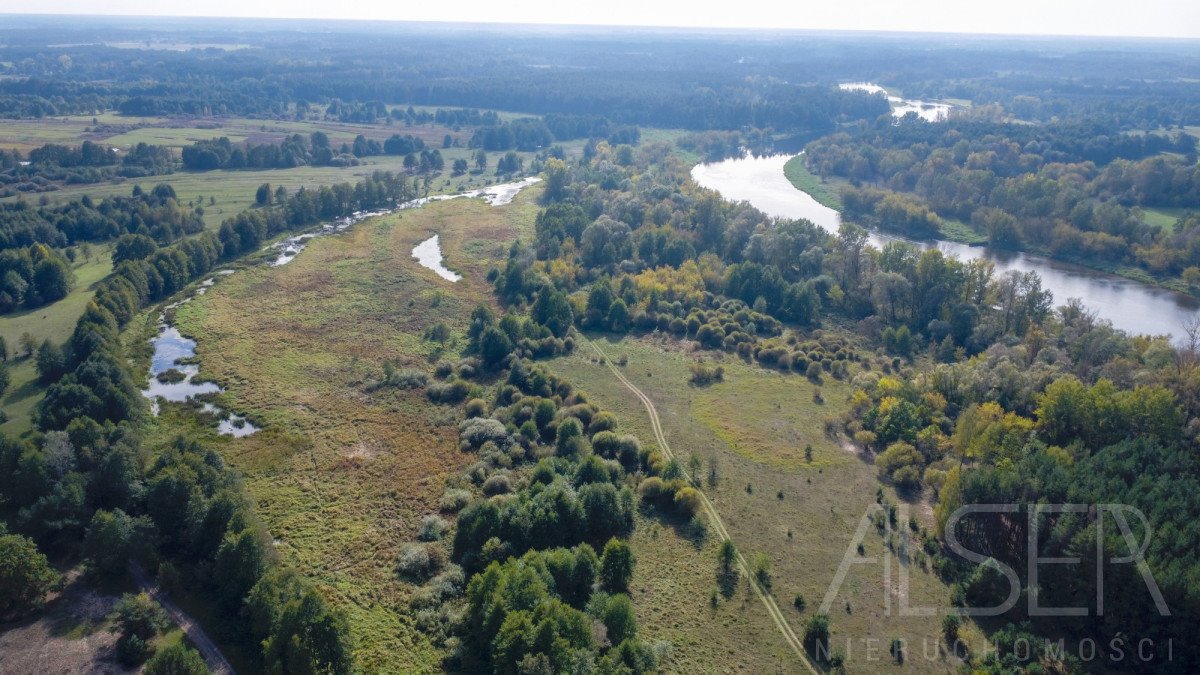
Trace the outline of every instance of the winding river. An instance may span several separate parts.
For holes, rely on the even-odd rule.
[[[1037,272],[1042,278],[1043,287],[1052,292],[1056,306],[1070,298],[1079,298],[1102,318],[1111,321],[1115,327],[1134,333],[1179,336],[1185,322],[1200,315],[1200,299],[1076,265],[1025,254],[939,240],[928,242],[911,242],[926,248],[933,247],[964,260],[983,258],[993,261],[998,274],[1011,270]],[[784,175],[783,165],[795,155],[775,155],[766,157],[747,157],[694,166],[691,176],[702,186],[720,192],[725,199],[748,202],[770,216],[794,219],[806,219],[835,234],[841,221],[838,211],[822,205],[809,195],[793,186]],[[873,232],[870,243],[880,246],[890,241],[910,241],[898,236]]]
[[[892,109],[892,117],[903,118],[907,113],[912,112],[929,122],[937,122],[946,119],[952,106],[947,103],[904,99],[890,94],[882,87],[876,84],[861,82],[843,83],[839,85],[840,89],[850,91],[859,91],[874,95],[883,94],[887,99]]]

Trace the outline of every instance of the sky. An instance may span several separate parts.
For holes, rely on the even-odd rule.
[[[440,3],[427,0],[353,0],[344,3],[325,0],[206,0],[190,3],[149,0],[0,0],[0,13],[22,13],[356,19],[468,22],[839,30],[1200,38],[1200,0],[955,0],[728,0],[719,3],[702,0],[461,0]]]

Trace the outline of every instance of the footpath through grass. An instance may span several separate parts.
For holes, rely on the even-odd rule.
[[[878,483],[874,466],[824,435],[824,417],[845,412],[849,387],[828,377],[820,387],[824,403],[814,402],[816,386],[800,375],[785,375],[725,356],[725,380],[703,388],[688,384],[688,365],[695,357],[676,339],[646,337],[617,339],[594,337],[612,360],[628,359],[621,372],[654,402],[672,450],[687,466],[689,454],[700,458],[705,489],[741,553],[752,562],[759,553],[771,560],[774,598],[797,635],[824,598],[865,511],[874,503]],[[636,531],[632,541],[638,560],[632,588],[641,629],[650,639],[668,639],[675,645],[672,667],[679,672],[804,672],[744,578],[732,590],[718,585],[717,536],[712,532],[699,539],[685,523],[664,527],[649,523]],[[940,636],[940,617],[899,617],[899,559],[893,554],[890,584],[884,585],[882,563],[852,566],[829,614],[834,646],[846,653],[848,672],[889,672],[896,667],[885,650],[891,638],[904,638],[917,659],[924,644],[933,653]],[[590,351],[582,350],[551,363],[551,368],[568,377],[596,403],[617,413],[624,431],[635,433],[646,443],[655,437],[642,403]],[[907,595],[911,606],[947,606],[950,590],[913,558],[907,558]],[[864,545],[864,556],[882,557],[887,540],[871,527]],[[931,662],[919,661],[925,672],[956,672],[959,662],[940,657]],[[932,515],[926,502],[908,507],[922,525],[932,526]],[[792,606],[797,592],[807,601],[803,612]],[[717,468],[715,484],[707,479],[714,460]],[[806,445],[813,445],[813,461],[804,458]],[[877,659],[867,659],[868,646]]]

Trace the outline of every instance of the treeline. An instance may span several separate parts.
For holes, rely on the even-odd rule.
[[[357,166],[359,158],[382,155],[394,155],[414,158],[406,163],[406,168],[439,169],[445,165],[439,150],[427,150],[423,140],[415,136],[394,134],[382,143],[360,134],[352,143],[344,143],[338,148],[333,147],[326,133],[318,131],[307,136],[295,134],[278,144],[235,144],[227,137],[197,142],[182,149],[182,162],[185,169],[199,171],[222,169],[275,169],[302,166]]]
[[[130,197],[109,197],[97,202],[86,196],[61,206],[33,207],[22,201],[0,205],[0,249],[23,248],[39,242],[53,248],[61,248],[80,242],[106,241],[130,233],[144,234],[163,244],[203,230],[203,209],[180,206],[173,188],[166,184],[159,184],[148,193],[135,186]]]
[[[411,105],[406,108],[395,107],[390,109],[386,102],[375,100],[362,102],[346,101],[333,97],[321,111],[321,106],[304,100],[296,101],[295,113],[298,118],[306,118],[318,111],[322,119],[349,123],[370,124],[399,122],[409,126],[414,125],[436,124],[457,129],[466,126],[476,126],[495,125],[500,123],[499,115],[493,111],[468,108],[425,110],[417,110]]]
[[[748,47],[743,41],[711,36],[698,52],[690,41],[655,40],[654,68],[646,68],[644,49],[610,37],[579,42],[528,34],[519,41],[487,31],[453,31],[435,36],[398,28],[402,38],[373,32],[309,34],[288,43],[271,34],[239,33],[239,39],[254,42],[257,48],[206,55],[203,50],[155,53],[156,59],[131,63],[121,51],[96,44],[68,48],[70,68],[47,56],[50,50],[31,46],[23,34],[7,35],[12,61],[0,83],[0,111],[32,116],[115,109],[126,115],[237,115],[272,118],[322,117],[355,123],[420,119],[420,114],[385,105],[401,101],[451,108],[527,111],[532,114],[603,115],[616,124],[700,129],[753,127],[831,129],[841,118],[872,119],[887,112],[886,103],[814,83],[816,71],[790,63],[796,53],[773,44]],[[298,49],[313,56],[315,65],[298,70],[291,66]],[[368,64],[360,59],[364,49],[379,56]]]
[[[498,125],[478,128],[474,133],[470,141],[469,148],[480,148],[489,151],[516,149],[524,151],[533,151],[550,145],[555,139],[549,128],[543,120],[535,118],[522,118]]]
[[[1200,205],[1200,172],[1195,165],[1195,139],[1188,135],[1125,134],[1094,124],[1064,124],[1034,127],[1027,125],[951,121],[947,123],[914,122],[880,126],[858,135],[839,134],[810,143],[805,156],[815,174],[842,177],[873,187],[844,189],[843,200],[850,218],[917,237],[935,236],[940,225],[937,217],[959,219],[987,237],[992,246],[1033,251],[1104,266],[1134,263],[1156,274],[1174,277],[1195,266],[1192,276],[1200,278],[1200,260],[1191,241],[1197,234],[1184,221],[1174,230],[1160,228],[1147,222],[1140,208]],[[1159,154],[1167,151],[1185,154],[1183,159]]]
[[[494,111],[464,108],[452,109],[439,108],[431,112],[427,110],[417,110],[410,106],[406,108],[395,107],[391,109],[382,101],[353,102],[343,101],[335,97],[325,107],[323,115],[324,119],[350,123],[371,124],[386,122],[399,122],[410,125],[436,124],[457,129],[464,126],[476,126],[495,125],[500,123],[500,118]],[[297,105],[297,114],[306,115],[315,107],[305,101],[299,101]]]
[[[35,193],[55,190],[59,187],[52,180],[69,184],[88,184],[109,180],[115,177],[135,178],[172,173],[175,163],[171,150],[164,147],[141,142],[122,155],[108,147],[85,140],[80,146],[49,144],[30,150],[26,161],[17,150],[0,150],[0,185],[6,186],[0,192],[4,197],[17,193]]]
[[[215,452],[179,438],[162,449],[143,447],[136,429],[147,409],[121,344],[120,331],[142,308],[168,297],[212,271],[221,262],[258,249],[262,240],[283,231],[361,210],[393,206],[412,197],[407,180],[379,172],[361,183],[281,195],[274,207],[257,209],[226,222],[219,233],[205,233],[156,250],[130,238],[115,272],[97,285],[95,296],[61,350],[61,379],[51,384],[34,414],[38,432],[26,439],[0,438],[0,467],[20,480],[0,486],[0,515],[21,534],[56,555],[84,557],[92,574],[120,577],[129,558],[157,568],[163,585],[185,584],[191,592],[209,593],[221,613],[224,636],[261,650],[265,671],[349,673],[351,660],[345,621],[311,585],[277,564],[268,537],[256,520],[239,480]]]
[[[1162,78],[1165,62],[1153,63],[1149,54],[1126,53],[1124,63],[1103,56],[1089,71],[1086,58],[1076,58],[1065,69],[1075,72],[1070,76],[1055,75],[1038,66],[1022,74],[1010,73],[1003,77],[979,77],[973,80],[957,79],[949,81],[944,73],[929,72],[925,77],[910,79],[902,77],[888,82],[901,88],[907,96],[936,100],[949,98],[970,100],[975,107],[993,107],[997,117],[1015,116],[1022,120],[1051,124],[1062,119],[1097,116],[1112,120],[1121,130],[1178,129],[1200,120],[1200,98],[1196,88],[1165,80],[1136,76],[1136,71],[1148,72],[1152,68]],[[1180,59],[1174,72],[1181,73],[1191,69]]]
[[[336,151],[331,147],[328,137],[322,132],[315,132],[308,137],[296,133],[279,143],[234,145],[227,137],[199,141],[182,149],[182,165],[186,170],[203,171],[218,169],[276,169],[310,165],[315,166],[349,166],[357,163],[348,146]]]
[[[548,115],[543,118],[522,118],[503,123],[481,127],[473,133],[468,147],[490,151],[517,150],[530,152],[549,147],[553,142],[584,138],[607,141],[612,145],[636,145],[640,139],[640,131],[635,125],[615,126],[602,116],[592,115]]]
[[[537,217],[531,251],[512,257],[494,279],[498,293],[508,304],[532,304],[545,277],[570,298],[571,320],[581,327],[616,331],[659,330],[696,340],[703,348],[722,349],[774,365],[821,363],[824,372],[843,377],[849,372],[838,369],[821,352],[797,354],[794,344],[778,344],[785,323],[812,328],[828,314],[855,321],[864,335],[880,341],[890,334],[888,349],[904,357],[922,345],[933,344],[945,352],[975,354],[1007,335],[1021,336],[1050,313],[1049,296],[1035,275],[997,275],[988,261],[961,261],[900,243],[878,250],[868,246],[866,232],[847,223],[837,237],[806,221],[770,220],[746,205],[726,203],[714,194],[687,190],[667,177],[687,172],[652,146],[644,147],[631,163],[621,160],[616,149],[600,143],[591,158],[574,165],[547,161],[547,196],[554,200]],[[871,207],[885,213],[901,213],[915,224],[936,223],[936,217],[898,198]],[[662,178],[633,185],[628,177],[649,171],[659,163]]]
[[[904,174],[898,179],[911,184],[921,175],[921,165],[931,156],[955,166],[987,171],[1004,178],[1035,172],[1048,164],[1107,164],[1117,159],[1137,160],[1167,152],[1195,156],[1197,140],[1187,133],[1125,133],[1110,121],[1099,119],[1062,122],[1044,125],[1030,125],[952,118],[939,123],[917,122],[876,124],[860,133],[839,133],[811,143],[806,151],[813,168],[823,175],[839,175],[862,181],[879,180],[893,174]]]
[[[49,47],[42,31],[8,27],[3,37],[9,53],[0,67],[0,114],[30,117],[119,109],[129,115],[244,115],[275,118],[324,117],[343,121],[416,120],[429,113],[387,107],[401,100],[426,105],[578,115],[602,115],[616,123],[698,130],[743,128],[830,129],[843,120],[872,120],[889,112],[882,98],[832,90],[835,83],[886,78],[910,97],[969,99],[975,109],[995,107],[998,117],[1013,116],[1044,123],[1090,115],[1109,117],[1120,130],[1167,128],[1200,123],[1200,87],[1195,86],[1196,55],[1180,43],[1112,40],[1075,41],[1027,40],[964,44],[949,37],[807,36],[802,50],[794,38],[777,36],[752,43],[735,36],[713,34],[663,37],[624,32],[570,36],[474,27],[431,32],[404,26],[371,29],[345,26],[330,32],[278,33],[235,22],[205,32],[200,41],[219,34],[254,50],[153,50],[154,57],[131,62],[126,50],[105,46],[117,33],[132,41],[181,39],[179,26],[131,28],[72,21],[79,45]],[[296,69],[294,54],[310,54],[311,64]],[[363,61],[364,51],[378,57]]]

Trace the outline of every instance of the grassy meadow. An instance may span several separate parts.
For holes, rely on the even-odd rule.
[[[816,386],[800,375],[786,375],[724,356],[725,380],[705,387],[690,386],[688,364],[696,357],[678,340],[647,336],[620,340],[597,337],[612,360],[628,359],[623,373],[654,401],[673,451],[678,457],[699,456],[703,470],[703,488],[713,501],[740,551],[749,559],[762,552],[773,564],[773,593],[798,636],[807,618],[817,611],[866,509],[874,503],[878,483],[874,466],[824,435],[824,417],[845,412],[850,386],[828,377],[820,387],[824,404],[814,402]],[[802,672],[743,579],[729,599],[719,592],[715,609],[709,600],[717,590],[717,537],[711,533],[699,541],[684,528],[663,527],[651,522],[639,528],[632,540],[638,561],[632,589],[641,629],[651,639],[668,639],[675,645],[671,669],[677,672]],[[847,653],[847,672],[881,672],[896,668],[885,651],[889,640],[899,637],[906,639],[915,663],[925,641],[932,654],[940,633],[940,617],[899,617],[900,583],[897,557],[892,557],[892,580],[885,596],[881,564],[852,566],[829,614],[834,646]],[[654,438],[644,408],[588,350],[550,363],[559,374],[568,377],[596,403],[617,413],[624,431],[633,432],[645,441]],[[910,561],[908,595],[911,606],[946,606],[950,590],[917,563]],[[873,526],[865,538],[865,556],[882,556],[885,540]],[[961,664],[940,658],[918,663],[926,672],[951,672]],[[907,506],[923,526],[932,527],[932,513],[927,502]],[[803,594],[807,607],[802,613],[792,606],[796,593]],[[706,478],[714,460],[718,469],[715,485]],[[877,660],[867,658],[868,638],[872,639]],[[805,458],[804,447],[813,445],[812,462]]]
[[[264,183],[270,183],[273,187],[284,186],[290,191],[344,182],[355,183],[377,171],[403,172],[403,156],[386,156],[365,157],[357,167],[298,167],[287,169],[241,170],[217,170],[201,172],[178,171],[172,174],[117,182],[64,186],[58,190],[44,194],[51,204],[64,203],[90,194],[93,198],[115,195],[128,195],[139,183],[146,191],[160,183],[170,183],[183,203],[193,202],[205,208],[204,220],[208,227],[217,227],[224,220],[253,205],[257,188]],[[494,164],[500,155],[492,153],[488,162],[494,167],[481,174],[467,174],[452,177],[448,168],[430,184],[430,193],[451,193],[495,183]],[[448,167],[458,158],[469,158],[471,151],[465,148],[452,148],[441,151]],[[533,153],[518,153],[529,163]]]
[[[67,116],[36,119],[0,119],[0,148],[16,148],[24,151],[48,143],[77,143],[87,140],[125,149],[139,142],[152,143],[177,148],[202,140],[226,136],[233,142],[250,140],[256,143],[278,142],[293,134],[309,134],[315,131],[325,131],[334,146],[352,142],[358,134],[381,141],[395,133],[420,137],[431,147],[441,147],[444,136],[448,134],[466,144],[473,130],[468,128],[458,130],[435,124],[408,126],[403,125],[357,124],[319,120],[268,120],[238,117],[193,117],[123,116],[110,111],[96,116]]]
[[[466,147],[475,128],[453,128],[435,124],[409,126],[353,124],[328,121],[285,121],[242,118],[195,118],[129,117],[106,113],[93,118],[84,115],[33,120],[0,120],[0,148],[16,148],[25,152],[46,143],[76,144],[89,140],[126,150],[139,141],[179,149],[196,141],[228,136],[232,142],[276,143],[293,134],[327,133],[334,148],[352,142],[359,134],[382,142],[393,134],[418,136],[431,148],[440,148],[447,167],[429,186],[432,193],[456,192],[496,182],[493,166],[503,153],[489,152],[489,168],[482,174],[449,175],[454,159],[467,159],[472,167],[472,150]],[[402,156],[361,157],[358,167],[296,167],[292,169],[180,171],[167,175],[91,184],[63,185],[55,191],[25,196],[32,202],[44,197],[53,205],[88,196],[128,195],[136,184],[147,190],[160,183],[170,184],[184,203],[196,202],[205,207],[205,221],[209,228],[253,205],[256,190],[263,182],[293,190],[343,182],[354,183],[376,171],[404,171]],[[571,154],[582,152],[582,140],[563,144]],[[445,135],[450,135],[456,147],[442,148]],[[527,165],[535,153],[520,152]],[[514,112],[500,115],[504,120],[519,116]]]
[[[350,615],[357,664],[367,672],[433,672],[440,668],[440,652],[415,627],[405,604],[415,587],[399,580],[393,569],[401,544],[414,540],[422,516],[435,512],[447,478],[461,471],[473,458],[457,450],[458,409],[430,404],[420,390],[370,390],[386,359],[428,371],[443,348],[422,338],[426,327],[443,320],[455,334],[446,348],[452,353],[462,341],[471,308],[492,298],[485,272],[504,257],[516,233],[531,231],[539,188],[523,191],[512,205],[492,208],[481,200],[451,200],[369,221],[340,236],[315,239],[304,253],[286,267],[244,267],[178,311],[176,320],[182,332],[197,339],[202,375],[217,380],[228,390],[218,398],[225,407],[248,416],[264,430],[240,440],[218,435],[182,405],[167,405],[148,433],[151,445],[164,442],[185,429],[219,450],[242,474],[282,558],[318,583]],[[441,235],[447,266],[465,276],[453,285],[420,266],[411,255],[412,247],[435,232]],[[129,346],[144,345],[157,313],[150,311],[127,332]]]
[[[93,246],[89,259],[80,258],[73,266],[76,278],[75,285],[67,297],[53,304],[33,309],[24,310],[0,316],[0,335],[5,339],[9,352],[10,385],[0,398],[0,408],[7,416],[7,421],[0,425],[0,432],[19,435],[31,428],[30,414],[44,393],[44,387],[37,382],[33,359],[20,350],[20,337],[27,332],[39,343],[47,339],[60,344],[70,336],[78,319],[93,296],[93,284],[107,276],[112,268],[110,247]]]
[[[784,175],[794,187],[809,194],[819,203],[827,207],[840,211],[843,207],[838,183],[834,181],[827,181],[812,173],[806,168],[804,155],[797,155],[784,164]]]
[[[1173,229],[1177,221],[1191,212],[1191,209],[1176,207],[1160,207],[1156,208],[1143,208],[1143,215],[1146,223],[1153,225],[1162,229]]]

